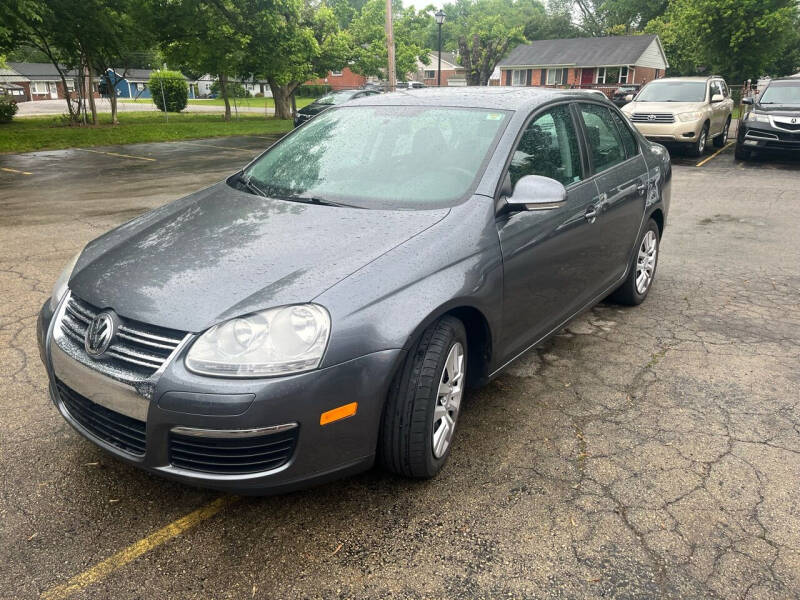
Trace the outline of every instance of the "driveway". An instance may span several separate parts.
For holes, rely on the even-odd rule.
[[[377,471],[291,495],[240,499],[164,481],[116,461],[73,432],[50,403],[35,343],[35,316],[64,262],[88,240],[144,211],[223,178],[271,142],[257,137],[220,139],[0,156],[0,328],[0,383],[4,413],[0,423],[0,595],[10,598],[474,598],[530,598],[787,599],[800,597],[800,302],[800,212],[800,161],[735,163],[730,147],[707,162],[676,158],[671,210],[655,284],[645,304],[633,309],[601,303],[546,344],[527,354],[492,384],[467,396],[451,460],[439,478],[429,482],[406,481]]]
[[[46,115],[56,115],[67,114],[66,100],[62,99],[56,100],[44,100],[18,103],[19,110],[15,117],[22,117]],[[118,111],[120,115],[125,112],[136,111],[157,111],[156,106],[151,101],[143,102],[130,102],[118,101]],[[189,103],[183,112],[224,113],[224,106],[212,104],[197,104]],[[110,99],[96,99],[96,106],[99,113],[111,113]],[[238,112],[256,113],[265,114],[265,108],[247,107],[237,107]],[[273,114],[275,110],[271,107],[266,108],[266,114]],[[234,111],[233,102],[230,109]]]

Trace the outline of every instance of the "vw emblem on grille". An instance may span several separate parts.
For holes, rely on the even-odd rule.
[[[84,343],[85,349],[89,355],[96,356],[102,355],[108,348],[116,335],[117,323],[112,313],[106,311],[98,314],[89,325],[86,331]]]
[[[651,114],[649,115],[648,116],[648,120],[653,121],[656,119],[656,115],[655,114]]]

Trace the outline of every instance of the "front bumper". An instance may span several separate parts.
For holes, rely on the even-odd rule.
[[[633,123],[636,128],[649,140],[661,143],[671,144],[678,143],[691,143],[696,142],[705,122],[704,120],[693,122],[680,122],[677,118],[675,123],[647,123],[638,121]]]
[[[750,150],[781,152],[800,152],[800,132],[786,131],[773,127],[768,123],[758,122],[750,123],[744,120],[737,131],[737,144]]]
[[[401,358],[402,350],[388,350],[371,354],[328,368],[288,377],[253,380],[226,380],[195,375],[183,368],[183,355],[176,356],[151,387],[126,385],[92,369],[63,349],[53,337],[54,321],[46,304],[40,313],[37,328],[40,351],[49,376],[51,398],[65,420],[83,436],[121,460],[162,476],[194,485],[240,493],[258,494],[283,492],[368,469],[373,464],[384,400],[395,368]],[[203,443],[221,437],[238,437],[292,431],[293,448],[287,460],[276,468],[248,473],[207,472],[184,468],[177,458],[176,440],[197,435]],[[126,428],[135,421],[143,423],[140,452],[113,442],[114,435],[105,435],[108,427]],[[324,426],[319,425],[321,413],[351,402],[358,402],[356,415]],[[76,410],[73,395],[101,407],[97,415]],[[105,420],[109,416],[120,426]]]

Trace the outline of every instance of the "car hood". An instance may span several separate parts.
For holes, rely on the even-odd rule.
[[[786,105],[764,105],[758,104],[754,106],[755,112],[767,114],[774,116],[791,116],[796,117],[800,116],[800,106]]]
[[[441,220],[450,209],[414,211],[371,210],[315,205],[265,198],[235,190],[223,182],[143,215],[115,229],[89,244],[81,255],[68,285],[74,294],[96,306],[114,309],[119,315],[162,326],[196,333],[228,318],[279,305],[310,301],[366,264]]]
[[[675,114],[700,110],[708,105],[703,102],[691,103],[693,102],[640,102],[634,101],[626,105],[624,109],[626,113],[631,113],[635,112],[642,113],[668,113]]]

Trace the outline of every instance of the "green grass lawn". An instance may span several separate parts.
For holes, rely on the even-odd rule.
[[[61,117],[28,117],[0,125],[0,152],[24,152],[37,150],[164,141],[238,135],[259,135],[282,134],[292,129],[292,123],[288,120],[279,120],[252,113],[241,113],[238,118],[226,123],[219,114],[190,113],[170,114],[166,122],[162,112],[126,112],[119,115],[120,124],[114,127],[110,123],[110,114],[98,114],[98,126],[77,127],[65,124]]]
[[[237,106],[242,106],[258,108],[263,108],[265,107],[274,108],[274,100],[271,98],[237,98],[235,102]],[[187,103],[201,105],[224,106],[224,101],[219,97],[214,99],[189,99]],[[138,99],[119,99],[120,102],[126,103],[143,104],[141,103],[151,104],[153,99],[147,98],[140,98]],[[301,108],[311,103],[314,99],[308,98],[296,98],[297,108]],[[234,110],[234,100],[230,99],[231,109]]]

